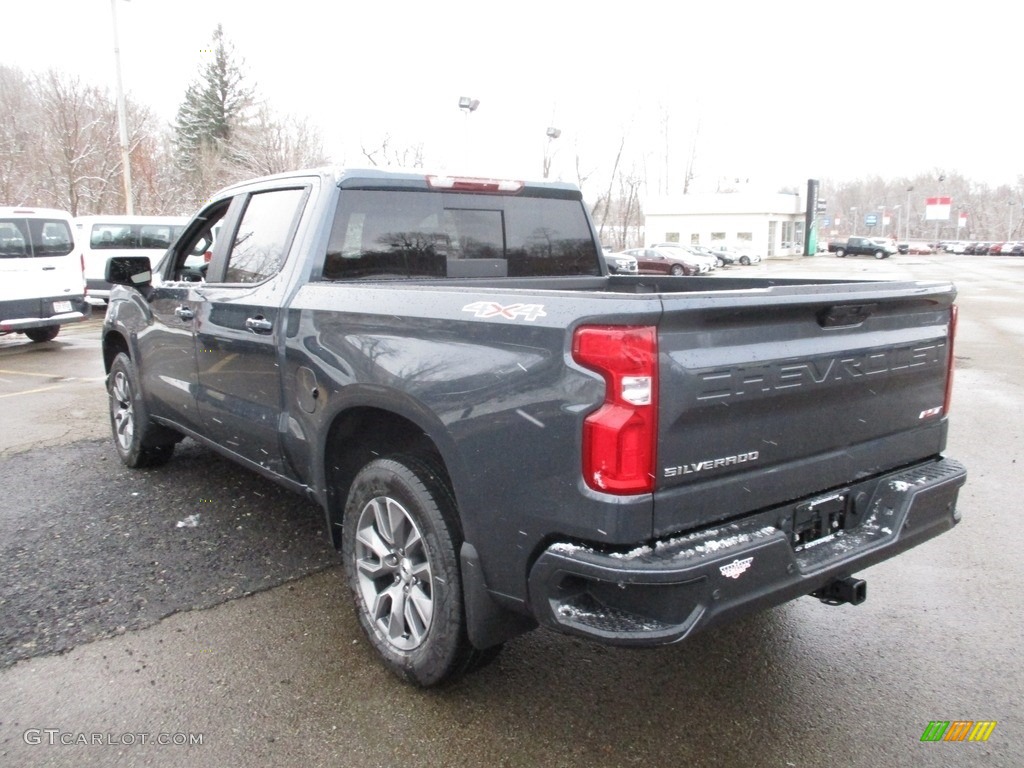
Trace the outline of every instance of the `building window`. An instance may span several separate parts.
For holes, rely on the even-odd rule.
[[[700,245],[700,237],[698,233],[695,233],[690,235],[690,245]]]
[[[677,232],[670,232],[665,234],[665,242],[676,243],[680,243],[680,234]]]
[[[712,232],[710,238],[712,242],[719,241],[724,241],[726,238],[726,232]]]
[[[753,232],[737,232],[737,241],[740,242],[752,243],[753,239]]]

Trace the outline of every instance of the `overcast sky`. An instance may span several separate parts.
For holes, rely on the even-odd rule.
[[[255,2],[248,0],[117,0],[123,79],[129,95],[170,123],[190,81],[196,78],[216,23],[220,22],[261,94],[277,110],[307,117],[318,126],[334,162],[365,165],[360,146],[376,147],[387,132],[399,146],[423,142],[429,161],[480,174],[537,177],[541,172],[548,125],[560,128],[562,137],[550,143],[554,173],[573,181],[577,153],[585,171],[610,168],[623,135],[632,157],[646,157],[648,177],[679,182],[698,126],[695,169],[702,188],[714,187],[719,178],[746,178],[763,187],[800,186],[809,178],[901,177],[940,169],[993,185],[1015,182],[1024,172],[1024,155],[1019,148],[1022,112],[1020,34],[1024,13],[1021,3],[980,0],[959,4],[905,0],[846,2],[625,1],[617,3],[520,0],[512,3],[396,0]],[[6,4],[0,62],[34,72],[56,67],[114,91],[114,60],[110,0],[27,0]],[[460,95],[480,99],[479,110],[467,117],[456,105]]]

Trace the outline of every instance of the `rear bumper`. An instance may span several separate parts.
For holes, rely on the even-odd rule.
[[[956,509],[957,495],[966,478],[966,469],[956,461],[943,458],[853,485],[839,491],[772,509],[739,522],[659,542],[625,553],[605,552],[569,543],[554,543],[536,560],[529,577],[530,602],[537,620],[546,626],[614,644],[643,646],[673,643],[710,626],[820,590],[832,581],[892,557],[952,528],[960,519]],[[832,505],[840,494],[846,499],[856,525],[799,546],[792,544],[794,521],[818,504]]]
[[[91,314],[91,307],[83,296],[62,296],[41,299],[21,300],[0,302],[0,333],[8,333],[87,320]]]

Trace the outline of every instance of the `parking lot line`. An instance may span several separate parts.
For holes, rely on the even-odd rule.
[[[41,373],[0,369],[0,374],[14,375],[45,378],[60,379],[67,378],[59,374]]]
[[[60,385],[53,385],[55,386],[44,387],[16,392],[13,392],[5,394],[0,394],[0,399],[11,397],[36,393],[59,389]]]

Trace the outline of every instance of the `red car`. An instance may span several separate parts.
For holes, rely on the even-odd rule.
[[[685,275],[691,276],[708,273],[709,265],[686,258],[686,253],[678,249],[648,248],[635,248],[622,252],[637,259],[638,270],[640,274],[667,274],[680,276]]]

